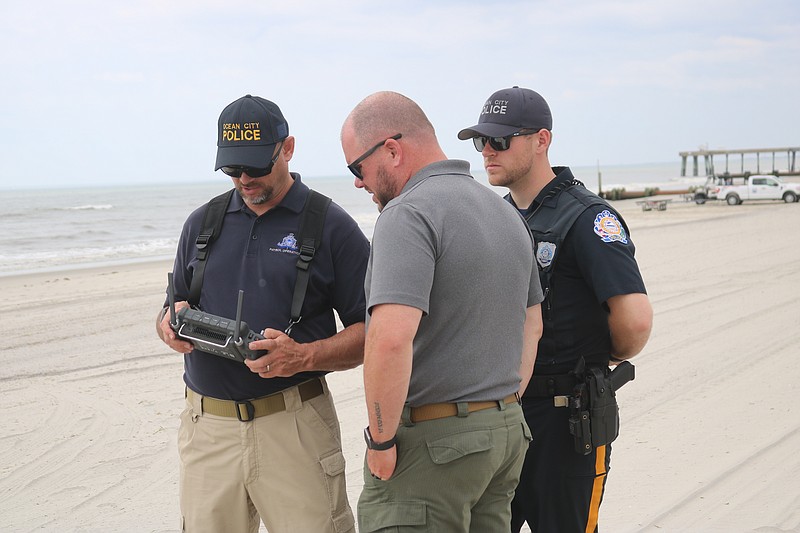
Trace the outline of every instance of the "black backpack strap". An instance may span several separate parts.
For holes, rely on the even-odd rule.
[[[219,236],[227,207],[234,191],[232,189],[208,201],[201,228],[196,241],[198,263],[193,273],[191,283],[188,300],[191,307],[199,304],[200,297],[210,244]]]
[[[302,320],[301,312],[307,289],[310,273],[310,267],[315,254],[321,243],[325,218],[331,199],[324,195],[313,190],[310,190],[303,210],[303,214],[298,234],[298,241],[300,245],[299,256],[297,263],[297,275],[292,302],[290,321],[285,333],[289,336],[293,327]]]

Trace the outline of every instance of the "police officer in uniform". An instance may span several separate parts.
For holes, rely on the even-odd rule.
[[[472,139],[477,150],[481,152],[490,184],[509,188],[506,198],[528,222],[536,242],[536,258],[545,299],[542,305],[544,327],[532,378],[523,396],[523,410],[533,435],[512,506],[512,532],[518,532],[526,521],[535,533],[589,532],[598,530],[598,514],[610,463],[611,443],[593,447],[588,454],[578,453],[570,427],[570,410],[562,400],[573,394],[583,368],[600,368],[605,375],[615,365],[640,353],[648,340],[652,324],[652,311],[634,255],[635,248],[624,220],[614,208],[575,179],[569,167],[551,167],[547,154],[552,140],[552,115],[546,100],[535,91],[517,86],[493,93],[483,106],[477,125],[458,132],[461,140]]]

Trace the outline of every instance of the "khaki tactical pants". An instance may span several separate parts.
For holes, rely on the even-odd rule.
[[[296,387],[282,391],[287,410],[245,422],[202,412],[199,400],[187,405],[181,416],[178,443],[180,459],[180,502],[184,531],[193,532],[257,533],[260,519],[271,533],[322,532],[349,533],[355,531],[353,514],[348,503],[345,482],[345,466],[338,421],[330,394],[323,379],[324,394],[302,402]]]

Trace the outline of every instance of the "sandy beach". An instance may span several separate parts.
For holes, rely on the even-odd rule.
[[[639,261],[656,314],[651,342],[634,361],[638,377],[619,391],[623,431],[616,442],[600,520],[601,532],[775,532],[800,531],[800,413],[796,372],[800,357],[797,335],[800,330],[800,249],[796,237],[800,222],[800,204],[697,205],[674,198],[667,210],[643,212],[633,199],[616,203],[631,228]],[[162,302],[170,261],[0,277],[3,349],[0,378],[0,531],[174,532],[179,530],[176,433],[183,402],[182,357],[166,348],[154,334],[154,318]],[[341,420],[351,503],[354,508],[361,488],[361,470],[365,447],[360,433],[366,421],[360,368],[328,376]]]

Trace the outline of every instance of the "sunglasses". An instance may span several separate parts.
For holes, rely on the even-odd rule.
[[[371,155],[379,148],[385,144],[389,139],[398,140],[403,136],[399,133],[378,143],[368,150],[354,161],[348,165],[348,169],[352,172],[355,177],[362,181],[364,180],[361,174],[361,163]]]
[[[481,136],[473,137],[473,142],[477,151],[482,152],[484,149],[487,143],[496,151],[504,151],[509,149],[513,137],[537,134],[539,130],[534,131],[523,131],[502,137],[493,137]]]
[[[283,141],[280,141],[274,156],[267,167],[261,168],[237,165],[224,166],[219,169],[225,174],[234,178],[240,178],[244,172],[251,178],[259,178],[270,174],[281,152]]]

